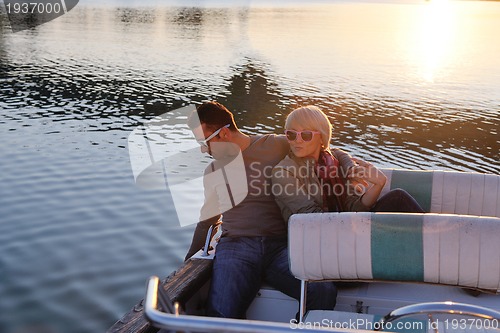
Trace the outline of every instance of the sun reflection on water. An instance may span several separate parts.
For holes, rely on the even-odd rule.
[[[434,82],[434,79],[444,70],[447,63],[451,61],[452,55],[452,51],[455,45],[456,31],[456,15],[452,6],[449,0],[434,0],[426,5],[421,13],[419,29],[418,39],[414,49],[416,49],[415,56],[419,58],[420,62],[420,74],[426,82]]]

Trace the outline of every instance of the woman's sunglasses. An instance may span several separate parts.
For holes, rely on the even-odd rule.
[[[320,134],[320,132],[316,131],[312,131],[308,130],[302,131],[286,130],[285,133],[286,137],[288,141],[295,141],[299,135],[303,141],[308,142],[312,140],[314,135],[316,134]]]

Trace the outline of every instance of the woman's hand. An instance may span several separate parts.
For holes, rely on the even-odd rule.
[[[387,178],[380,170],[370,163],[356,158],[351,158],[357,165],[351,168],[351,174],[349,177],[350,181],[351,179],[358,182],[363,182],[368,185],[369,182],[374,186],[365,186],[366,190],[362,196],[361,201],[366,207],[371,208],[376,202],[387,180]]]
[[[349,178],[354,180],[361,181],[369,182],[375,185],[382,187],[386,184],[387,178],[377,167],[370,163],[357,158],[352,158],[352,160],[358,164],[351,168],[351,174]]]

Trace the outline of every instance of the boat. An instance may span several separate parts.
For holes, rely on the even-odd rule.
[[[178,332],[325,332],[371,332],[381,330],[393,332],[500,332],[500,218],[500,175],[453,171],[423,171],[383,169],[388,180],[381,194],[395,188],[403,188],[416,198],[426,212],[422,214],[359,212],[296,214],[289,219],[289,238],[290,270],[302,282],[302,298],[299,302],[267,286],[262,287],[247,312],[246,320],[214,318],[203,316],[204,306],[217,239],[208,234],[206,246],[165,279],[151,277],[148,282],[145,298],[107,331],[125,333],[156,332],[161,328]],[[307,282],[334,280],[338,283],[337,305],[333,311],[307,311],[304,306]]]

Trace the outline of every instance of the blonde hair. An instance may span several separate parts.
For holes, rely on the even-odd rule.
[[[287,116],[285,124],[285,129],[291,129],[295,125],[299,125],[304,128],[309,130],[316,131],[321,133],[323,148],[325,150],[330,150],[330,143],[332,135],[332,126],[329,120],[325,114],[321,110],[321,109],[315,106],[310,105],[295,109]]]

